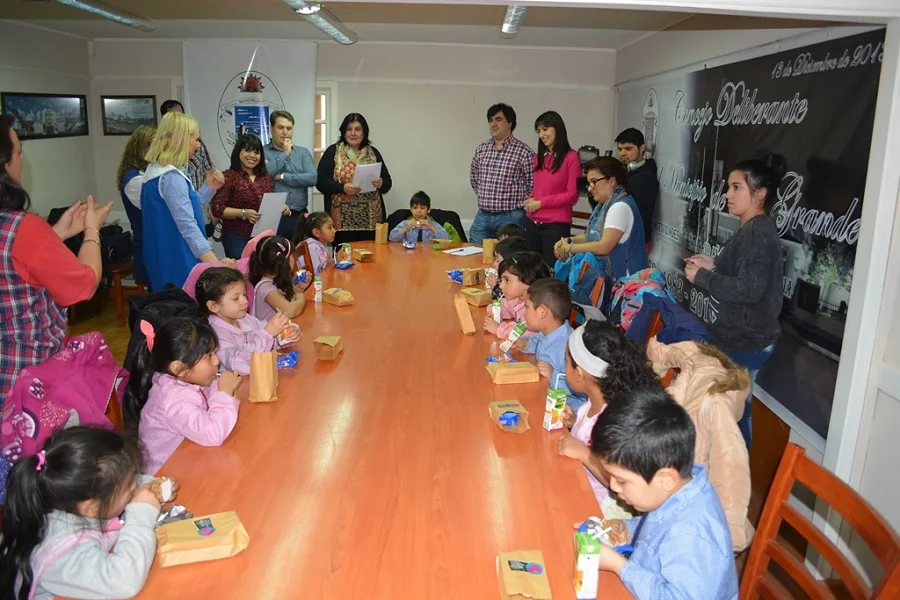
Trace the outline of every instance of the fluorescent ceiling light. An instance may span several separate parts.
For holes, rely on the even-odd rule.
[[[504,38],[514,38],[518,32],[525,13],[527,8],[525,5],[517,5],[513,4],[508,6],[502,26],[500,35]]]
[[[344,25],[341,21],[319,3],[302,0],[284,0],[296,13],[304,17],[310,23],[341,44],[348,45],[355,43],[358,39],[355,33]]]
[[[155,27],[150,21],[109,6],[96,0],[55,0],[61,4],[74,7],[102,17],[120,24],[128,26],[143,31],[154,31]]]

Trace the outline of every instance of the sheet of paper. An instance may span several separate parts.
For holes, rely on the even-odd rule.
[[[468,256],[478,254],[483,252],[483,248],[478,246],[468,246],[454,249],[444,250],[443,252],[447,254],[458,256]]]
[[[259,211],[261,218],[256,222],[252,231],[251,237],[255,237],[267,229],[277,231],[278,227],[286,201],[287,193],[265,193],[261,202]]]
[[[382,162],[371,164],[357,165],[353,181],[353,185],[360,187],[362,193],[373,192],[375,189],[371,182],[381,177],[381,172]]]

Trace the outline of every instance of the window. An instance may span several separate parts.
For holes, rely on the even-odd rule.
[[[314,144],[313,154],[314,162],[318,165],[320,159],[325,150],[331,143],[329,138],[328,129],[328,125],[330,116],[329,103],[329,90],[318,89],[315,98]]]

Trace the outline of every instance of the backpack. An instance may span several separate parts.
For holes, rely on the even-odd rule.
[[[590,253],[580,253],[570,257],[565,261],[557,260],[554,267],[554,277],[565,282],[570,290],[572,304],[578,313],[576,324],[581,324],[588,320],[605,320],[602,310],[606,302],[607,293],[601,296],[599,306],[595,305],[591,299],[591,293],[598,279],[605,278],[605,272],[600,262],[596,256]],[[578,277],[585,263],[590,265],[579,281]],[[608,285],[604,285],[604,290],[608,289]]]
[[[610,310],[608,314],[610,322],[619,324],[624,331],[628,331],[635,316],[642,307],[644,294],[649,294],[666,298],[675,303],[675,299],[667,288],[664,274],[659,269],[647,268],[628,276],[620,278],[613,286],[610,296]]]
[[[156,330],[174,317],[183,316],[199,317],[199,308],[195,300],[180,288],[171,285],[158,292],[136,296],[129,298],[129,327],[132,332],[123,366],[130,373],[134,373],[136,369],[138,352],[147,341],[140,329],[140,320],[147,320]],[[140,414],[146,399],[136,400],[128,393],[122,406],[124,424],[127,428],[136,429],[140,420]]]
[[[133,240],[132,233],[124,231],[121,226],[113,224],[101,228],[100,233],[103,262],[104,266],[128,261],[132,259],[133,253]]]

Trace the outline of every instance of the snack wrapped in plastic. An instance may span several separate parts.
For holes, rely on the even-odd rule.
[[[517,362],[508,352],[503,354],[499,357],[489,356],[486,360],[487,363],[513,363]]]
[[[340,270],[346,270],[352,268],[356,264],[351,261],[343,261],[335,263],[334,268]]]
[[[193,514],[183,506],[175,504],[170,507],[170,508],[161,512],[157,519],[157,527],[169,523],[183,520],[193,518]]]
[[[280,369],[290,368],[296,366],[298,360],[299,352],[297,351],[292,351],[287,353],[279,355],[277,359],[277,367]]]
[[[403,242],[403,247],[407,249],[415,249],[417,244],[416,243],[416,242],[405,240]]]
[[[310,273],[304,269],[298,272],[293,282],[294,285],[303,284],[307,283],[310,279]]]
[[[463,269],[454,269],[447,272],[448,276],[453,282],[461,285],[463,280]]]

